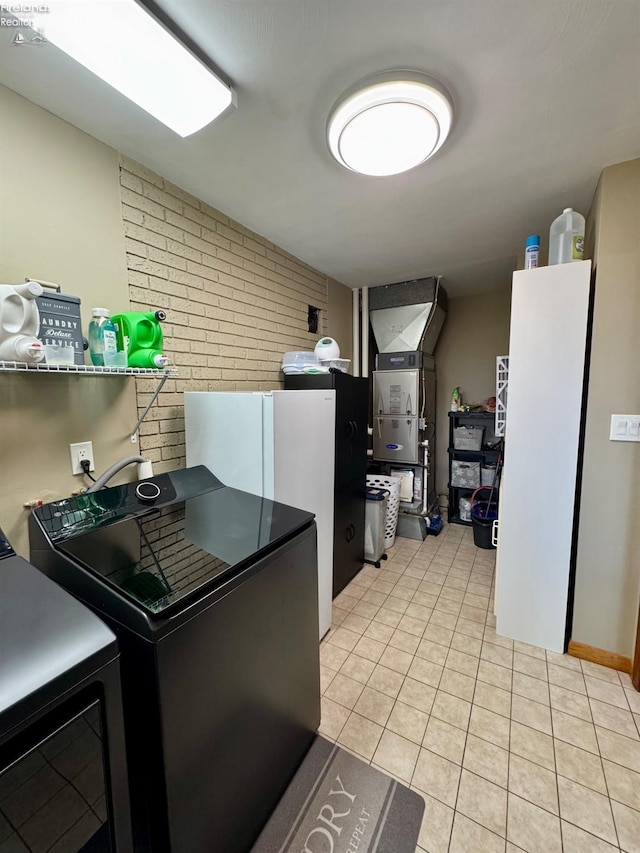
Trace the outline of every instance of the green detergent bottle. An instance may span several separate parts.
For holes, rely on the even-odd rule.
[[[166,320],[166,314],[159,310],[154,312],[128,312],[112,316],[112,321],[117,327],[117,335],[118,349],[126,351],[127,355],[127,363],[129,367],[158,369],[166,367],[169,361],[163,352],[163,337],[160,321]]]

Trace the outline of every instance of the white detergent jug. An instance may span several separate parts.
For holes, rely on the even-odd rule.
[[[560,264],[583,260],[584,256],[585,222],[585,217],[571,208],[567,208],[553,222],[550,229],[549,248],[549,265]]]
[[[39,315],[36,298],[44,293],[42,286],[33,280],[20,285],[0,285],[0,361],[13,361],[29,363],[35,363],[43,359],[44,353],[42,344],[37,337],[39,330]]]

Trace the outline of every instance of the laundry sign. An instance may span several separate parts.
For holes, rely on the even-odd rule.
[[[46,293],[36,299],[40,318],[40,325],[38,337],[43,344],[57,344],[70,346],[74,348],[74,363],[78,365],[84,364],[84,352],[80,308],[80,298],[75,296],[61,293],[48,294]]]

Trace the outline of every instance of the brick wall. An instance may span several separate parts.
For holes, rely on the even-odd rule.
[[[120,168],[122,211],[125,232],[131,311],[166,310],[167,319],[163,326],[166,353],[181,375],[176,379],[169,379],[141,429],[140,447],[153,461],[157,472],[184,466],[185,456],[182,393],[186,390],[268,390],[282,386],[280,367],[283,352],[290,350],[311,350],[326,328],[328,278],[285,251],[128,158],[122,156]],[[138,407],[143,409],[157,384],[154,380],[137,379]],[[307,332],[307,312],[309,303],[321,309],[321,326],[316,335]]]

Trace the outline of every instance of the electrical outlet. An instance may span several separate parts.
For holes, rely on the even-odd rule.
[[[69,445],[71,461],[72,474],[76,475],[84,473],[81,466],[82,460],[89,460],[89,471],[95,471],[92,442],[88,441],[89,442],[73,443]]]

